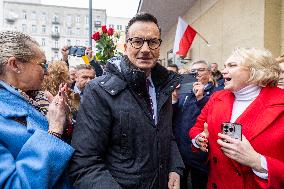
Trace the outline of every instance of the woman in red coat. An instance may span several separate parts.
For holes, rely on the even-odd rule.
[[[209,177],[207,188],[220,189],[246,189],[269,188],[284,188],[284,91],[276,87],[278,81],[280,70],[279,66],[272,56],[271,53],[265,50],[254,49],[247,49],[237,48],[225,63],[225,67],[222,73],[225,80],[225,90],[217,92],[213,95],[204,108],[198,118],[195,126],[190,130],[189,134],[195,147],[201,150],[209,152],[209,160],[210,164]],[[242,125],[242,140],[232,138],[227,135],[221,134],[221,125],[225,122],[237,123]]]

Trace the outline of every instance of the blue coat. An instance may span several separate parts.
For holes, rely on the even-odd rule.
[[[55,137],[47,133],[48,125],[47,119],[23,98],[16,90],[0,80],[0,188],[27,189],[60,188],[71,188],[64,172],[73,153],[73,148],[66,143]]]
[[[208,170],[206,162],[207,162],[207,153],[203,152],[192,152],[191,145],[191,141],[188,135],[190,129],[192,128],[196,121],[196,119],[200,113],[202,108],[203,108],[209,99],[211,94],[217,90],[223,89],[222,88],[216,87],[211,83],[208,83],[204,90],[204,97],[200,100],[198,102],[193,92],[190,92],[186,94],[180,95],[177,103],[173,105],[174,111],[173,124],[173,128],[174,134],[176,138],[177,144],[181,154],[186,167],[190,166],[202,171],[207,172]]]

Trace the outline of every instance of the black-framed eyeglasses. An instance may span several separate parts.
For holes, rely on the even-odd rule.
[[[161,39],[155,38],[149,39],[145,39],[137,37],[132,37],[134,38],[128,38],[127,41],[128,42],[130,43],[132,47],[136,49],[140,49],[144,44],[144,42],[147,42],[148,47],[152,50],[155,50],[156,49],[161,45],[162,41]]]
[[[189,71],[193,73],[200,72],[208,71],[208,69],[204,68],[199,68],[197,69],[192,69]]]

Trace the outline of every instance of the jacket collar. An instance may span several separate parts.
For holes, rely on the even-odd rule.
[[[117,76],[122,80],[126,82],[129,87],[138,93],[143,94],[147,94],[146,85],[146,77],[145,72],[134,66],[130,61],[127,56],[122,56],[124,57],[115,57],[109,60],[106,66],[106,71],[111,73]],[[175,88],[178,84],[181,79],[181,76],[175,73],[169,71],[158,63],[156,63],[155,67],[152,69],[151,73],[151,77],[157,92],[162,91],[168,94],[172,94],[171,93]],[[121,87],[125,87],[125,85],[121,85]]]

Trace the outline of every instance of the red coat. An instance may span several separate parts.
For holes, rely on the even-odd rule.
[[[261,179],[253,173],[251,168],[240,164],[224,155],[217,142],[218,137],[217,134],[221,132],[221,123],[230,121],[234,99],[234,95],[229,91],[225,90],[217,92],[213,95],[204,108],[199,116],[195,125],[189,132],[190,137],[193,138],[203,131],[203,123],[208,122],[209,138],[209,160],[210,162],[209,177],[207,188],[230,189],[248,189],[267,188],[284,189],[284,90],[275,87],[273,88],[267,87],[262,89],[259,95],[242,114],[236,121],[236,123],[241,123],[243,135],[248,139],[255,150],[266,157],[268,169],[268,180]]]

